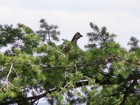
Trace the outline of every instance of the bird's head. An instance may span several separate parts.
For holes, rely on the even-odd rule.
[[[82,35],[78,32],[76,33],[75,34],[72,39],[71,42],[77,43],[77,40],[82,37],[84,36]]]
[[[76,34],[75,32],[74,38],[76,39],[78,39],[84,36],[82,35],[78,32]]]

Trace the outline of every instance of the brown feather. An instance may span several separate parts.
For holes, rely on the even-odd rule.
[[[77,46],[77,42],[79,38],[84,37],[78,32],[76,33],[75,34],[72,39],[71,42],[72,43],[76,46]],[[71,49],[70,46],[67,45],[67,47],[66,45],[64,49],[65,53],[69,53]]]

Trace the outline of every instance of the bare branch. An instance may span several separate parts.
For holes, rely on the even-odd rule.
[[[10,69],[6,78],[6,83],[8,88],[8,86],[9,80],[8,80],[12,70],[13,66],[13,65],[12,63]]]

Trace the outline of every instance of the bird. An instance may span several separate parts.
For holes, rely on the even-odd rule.
[[[78,39],[79,39],[84,36],[79,33],[81,32],[76,32],[70,42],[66,43],[66,44],[63,49],[64,49],[64,51],[67,55],[70,51],[72,46],[73,47],[77,47],[77,43]]]
[[[81,32],[76,32],[71,41],[73,43],[76,45],[77,45],[77,40],[82,37],[84,36],[79,33]]]
[[[65,40],[63,39],[64,42],[62,42],[64,43],[57,48],[60,48],[60,50],[56,49],[58,50],[54,51],[54,55],[55,61],[59,64],[60,63],[61,65],[61,62],[58,61],[62,61],[58,59],[61,59],[61,56],[65,57],[67,59],[68,58],[69,59],[73,59],[70,61],[75,60],[79,57],[79,56],[81,53],[82,50],[77,46],[77,43],[78,39],[79,39],[84,36],[79,33],[81,32],[76,32],[72,38],[71,41]],[[42,69],[45,68],[50,68],[53,66],[51,65],[46,63],[44,64],[40,64],[40,66]],[[79,51],[80,53],[78,53]]]

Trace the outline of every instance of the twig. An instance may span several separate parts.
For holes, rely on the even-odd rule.
[[[15,69],[13,67],[13,71],[14,70],[17,77],[18,77],[18,75]]]
[[[72,81],[69,81],[64,87],[64,88],[68,88],[69,87],[67,86],[72,84]],[[74,88],[74,86],[71,87]]]
[[[75,67],[75,73],[77,70],[77,64],[75,62],[74,69]]]
[[[4,88],[5,84],[1,87],[1,90]]]
[[[12,63],[10,69],[6,78],[7,86],[8,87],[9,80],[8,82],[8,80],[13,67],[13,65]]]

